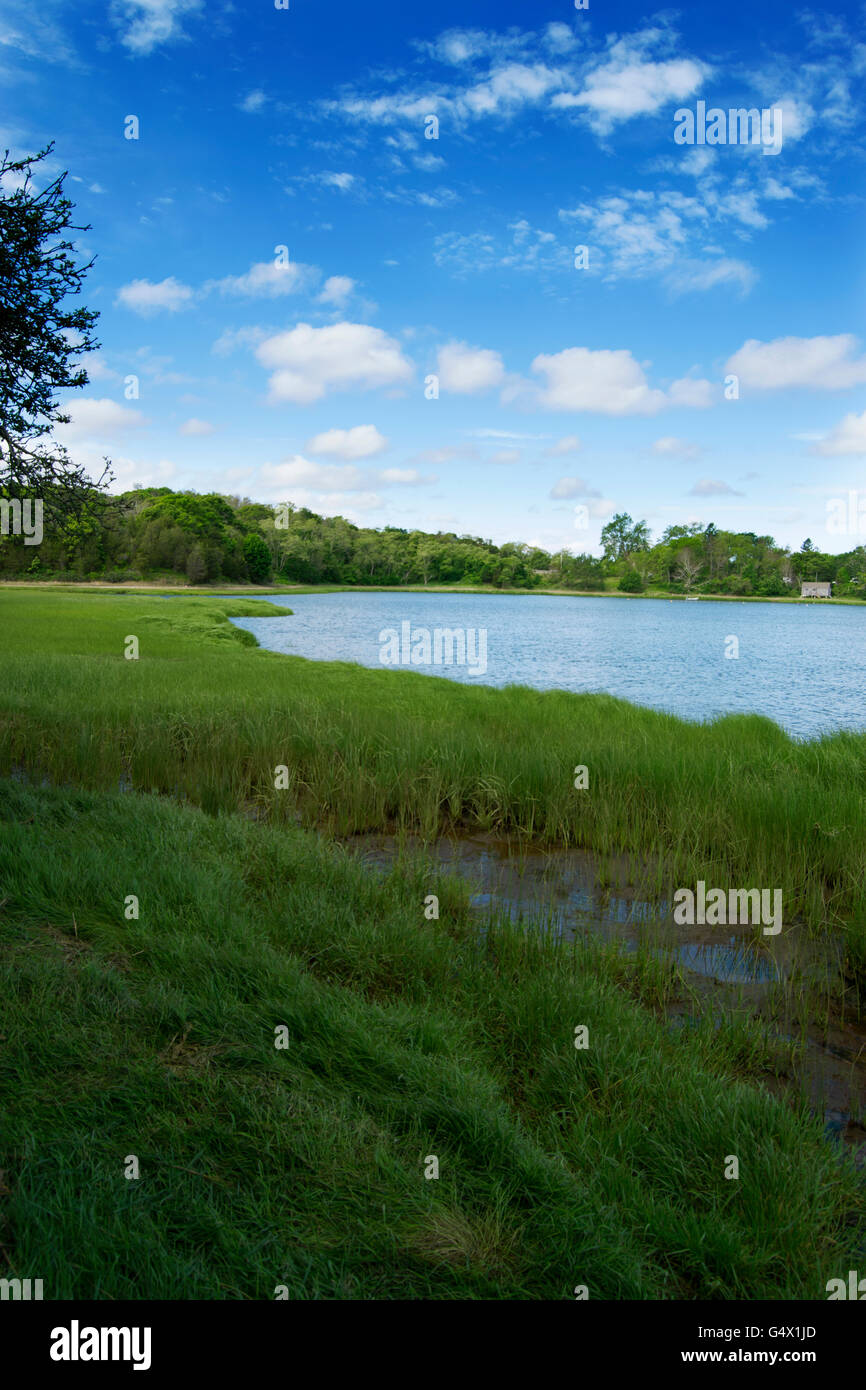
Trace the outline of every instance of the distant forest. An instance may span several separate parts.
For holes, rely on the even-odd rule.
[[[47,532],[40,546],[26,546],[21,536],[0,536],[0,577],[78,581],[264,584],[273,582],[386,586],[460,584],[516,588],[560,588],[581,591],[620,590],[779,596],[797,592],[801,578],[833,581],[835,596],[866,598],[866,545],[838,555],[822,554],[807,538],[798,552],[777,545],[771,536],[723,530],[712,524],[670,525],[654,544],[646,523],[621,513],[602,529],[603,558],[565,550],[554,553],[516,541],[497,546],[487,539],[450,532],[425,533],[388,526],[378,530],[357,526],[341,517],[323,517],[304,507],[272,507],[239,497],[174,491],[164,488],[137,488],[118,497],[95,496],[91,511]]]

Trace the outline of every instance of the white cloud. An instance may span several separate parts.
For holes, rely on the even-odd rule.
[[[102,380],[120,380],[120,374],[109,367],[99,355],[86,357],[82,362],[90,379],[95,381]]]
[[[489,428],[479,428],[467,432],[471,437],[485,439],[496,439],[516,441],[538,442],[549,438],[549,435],[543,434],[520,433],[512,431]]]
[[[519,37],[511,38],[496,32],[476,29],[461,29],[455,27],[440,34],[433,42],[421,45],[425,50],[440,62],[455,66],[462,66],[482,59],[487,60],[510,53],[519,52],[523,46]]]
[[[381,484],[387,486],[415,486],[435,483],[437,480],[435,475],[423,475],[414,469],[391,468],[379,471],[376,476],[376,480]]]
[[[508,235],[502,234],[498,239],[489,233],[475,232],[466,234],[453,231],[439,234],[434,241],[434,260],[437,265],[448,268],[457,274],[468,274],[494,269],[503,269],[527,272],[574,271],[573,251],[557,240],[555,235],[543,229],[534,229],[528,221],[522,219],[507,226]]]
[[[428,113],[436,114],[452,133],[480,120],[504,121],[530,110],[583,117],[601,138],[624,122],[654,116],[671,118],[679,103],[695,98],[714,73],[708,63],[679,50],[667,15],[651,21],[644,29],[621,38],[596,35],[572,13],[572,23],[541,23],[536,31],[520,31],[515,25],[499,32],[453,26],[431,40],[414,44],[426,59],[415,79],[396,86],[393,70],[373,88],[319,104],[322,111],[332,117],[392,126],[392,149],[407,150]],[[762,96],[748,104],[782,108],[785,140],[796,141],[820,122],[820,137],[825,140],[830,127],[847,128],[857,119],[857,102],[852,92],[852,76],[864,65],[856,56],[862,49],[852,33],[829,62],[803,61],[800,55],[768,60],[765,72],[745,72],[740,65],[735,76]],[[680,172],[709,159],[705,152],[685,151],[676,159]],[[448,66],[445,72],[434,69],[431,59]],[[704,93],[712,102],[718,96],[705,87]]]
[[[506,397],[554,410],[579,411],[617,416],[654,414],[664,408],[676,406],[704,408],[713,403],[715,388],[708,380],[685,377],[673,382],[667,392],[650,386],[643,368],[628,350],[591,350],[583,347],[566,349],[554,355],[540,354],[531,362],[532,371],[547,377],[544,386],[523,382],[514,383],[504,393]]]
[[[340,191],[345,192],[349,191],[355,182],[355,176],[346,172],[336,172],[328,171],[322,173],[319,177],[321,183],[328,187],[336,188]]]
[[[485,77],[463,87],[430,91],[409,90],[376,97],[351,97],[339,102],[324,103],[326,110],[373,123],[422,123],[428,114],[449,117],[456,125],[484,117],[510,117],[529,105],[537,105],[554,89],[563,85],[563,74],[541,62],[504,61],[492,66]]]
[[[272,373],[269,380],[271,402],[306,404],[321,400],[330,390],[365,389],[406,384],[413,377],[412,363],[404,356],[399,344],[382,330],[368,325],[341,322],[320,329],[301,322],[291,330],[266,338],[255,351],[259,362]]]
[[[275,260],[253,264],[245,274],[207,282],[204,291],[217,290],[224,295],[273,298],[302,291],[309,286],[318,273],[314,267],[291,261],[284,263]]]
[[[374,425],[361,425],[347,429],[332,429],[316,435],[308,441],[306,447],[311,454],[352,460],[374,456],[387,449],[388,441]]]
[[[154,385],[179,385],[192,383],[196,379],[186,374],[166,370],[175,360],[169,355],[154,355],[150,346],[146,345],[136,350],[135,356],[141,372],[150,378]]]
[[[404,130],[400,130],[391,135],[386,136],[384,143],[391,148],[404,151],[414,150],[418,144],[418,139],[410,132]]]
[[[143,317],[147,317],[164,310],[168,312],[175,312],[189,306],[194,296],[193,289],[172,277],[168,277],[162,281],[155,283],[145,279],[137,279],[120,288],[116,297],[115,304],[127,308]]]
[[[797,140],[807,133],[814,121],[815,112],[806,100],[788,95],[784,95],[766,103],[767,108],[782,110],[781,130],[783,141]]]
[[[672,190],[650,191],[639,189],[602,197],[597,202],[559,211],[559,218],[575,225],[575,238],[589,247],[589,270],[599,269],[607,280],[661,275],[671,292],[702,291],[730,283],[745,293],[755,281],[755,272],[748,264],[706,244],[709,223],[733,224],[733,230],[765,227],[768,221],[757,209],[754,192],[742,189],[722,196],[708,183],[697,198]]]
[[[268,99],[265,93],[261,89],[257,89],[250,92],[239,104],[239,109],[246,113],[254,114],[260,112],[266,104]]]
[[[184,422],[180,427],[179,431],[182,435],[189,436],[205,436],[213,433],[215,427],[209,422],[198,419],[193,417]]]
[[[671,383],[668,393],[668,398],[671,406],[679,406],[691,408],[704,409],[712,405],[719,389],[711,382],[705,379],[698,379],[691,377],[685,377]]]
[[[690,495],[705,497],[726,495],[737,496],[742,496],[743,494],[734,489],[730,485],[723,481],[708,479],[702,479],[690,489]]]
[[[586,411],[611,415],[654,414],[666,404],[664,392],[650,388],[642,369],[628,350],[591,350],[584,348],[571,348],[554,355],[540,354],[532,361],[532,370],[546,377],[546,384],[539,391],[539,402],[544,407],[557,410]]]
[[[147,56],[160,44],[184,37],[180,23],[182,16],[201,10],[201,0],[112,0],[111,17],[116,26],[122,29],[121,42],[137,56]]]
[[[456,102],[458,114],[465,116],[472,116],[512,114],[527,104],[536,104],[553,88],[561,85],[561,74],[541,63],[529,65],[515,62],[506,64],[493,70],[486,79],[463,92]]]
[[[831,433],[817,443],[811,452],[827,456],[859,455],[866,456],[866,410],[862,414],[848,413]]]
[[[439,185],[433,191],[413,189],[398,186],[384,190],[383,196],[389,200],[406,204],[434,208],[439,208],[448,206],[459,200],[458,195],[455,191],[445,186]]]
[[[135,459],[119,453],[111,447],[110,467],[115,479],[110,491],[115,495],[138,486],[156,486],[170,484],[177,473],[177,465],[170,460],[162,459],[156,461]],[[66,433],[67,427],[59,425],[55,431],[56,439],[68,446],[70,458],[76,466],[81,467],[89,478],[95,482],[104,474],[107,437],[103,438],[97,433],[85,440],[79,440]]]
[[[127,408],[108,398],[78,398],[64,407],[70,418],[69,424],[58,426],[55,432],[60,440],[113,438],[131,429],[139,428],[147,423],[140,411]]]
[[[755,339],[748,340],[726,363],[725,372],[739,376],[741,387],[756,390],[788,389],[796,387],[829,390],[845,389],[866,382],[866,357],[856,357],[857,339],[850,334],[809,338],[785,337],[765,343]]]
[[[561,439],[544,450],[544,456],[554,458],[572,454],[577,452],[582,448],[580,439],[575,435],[570,435]]]
[[[429,153],[422,155],[416,155],[412,157],[412,162],[415,167],[423,172],[433,172],[445,166],[446,162],[444,158],[438,155]]]
[[[347,276],[332,276],[327,279],[323,288],[318,297],[319,302],[341,307],[354,290],[356,281]]]
[[[635,58],[627,40],[613,44],[611,61],[589,73],[582,91],[574,93],[562,92],[552,98],[552,106],[559,109],[582,108],[587,112],[596,128],[602,132],[609,130],[614,124],[636,116],[654,113],[666,103],[686,98],[695,92],[709,70],[704,64],[686,58],[661,62],[645,61]]]
[[[356,511],[372,510],[382,505],[381,498],[371,489],[371,483],[383,487],[416,486],[436,482],[435,477],[425,476],[412,469],[385,469],[371,475],[352,464],[338,465],[319,464],[296,454],[276,464],[266,464],[260,469],[258,483],[267,494],[294,500],[298,504],[308,504],[314,507],[325,505],[329,514],[334,514],[344,503]]]
[[[298,487],[305,488],[321,493],[361,491],[368,486],[369,480],[363,472],[352,464],[342,466],[318,464],[296,454],[276,465],[265,464],[260,471],[262,480],[267,487],[289,489]]]
[[[441,388],[456,394],[470,394],[491,389],[502,384],[505,377],[505,370],[500,354],[492,350],[473,348],[462,342],[452,341],[438,351],[438,373]]]
[[[423,450],[414,455],[406,462],[416,462],[431,465],[441,465],[456,459],[473,459],[478,457],[478,452],[473,445],[467,448],[461,447],[447,447]]]
[[[511,465],[520,462],[522,455],[520,450],[516,449],[503,449],[489,456],[486,461],[493,464],[502,465]]]
[[[226,356],[239,347],[252,347],[264,340],[273,331],[260,326],[253,326],[236,330],[226,329],[214,343],[211,351],[217,356]]]
[[[0,22],[0,49],[16,50],[29,57],[45,61],[74,65],[78,61],[73,44],[58,24],[56,14],[49,13],[46,5],[34,5],[31,0],[4,0],[2,18]]]
[[[247,491],[254,490],[256,495],[272,501],[282,501],[291,500],[296,506],[305,506],[329,516],[341,515],[350,520],[358,518],[364,513],[381,509],[384,505],[381,496],[373,491],[347,490],[342,492],[329,489],[321,490],[299,485],[291,481],[284,482],[280,480],[279,467],[267,466],[259,472],[258,477]]]
[[[656,440],[652,447],[655,454],[663,456],[677,457],[688,460],[696,459],[701,454],[700,446],[670,435]]]
[[[682,260],[665,279],[668,286],[674,293],[709,290],[724,285],[731,285],[744,294],[751,289],[757,278],[757,271],[745,261],[723,256],[714,260]]]
[[[731,217],[747,228],[761,230],[769,225],[769,218],[759,210],[757,201],[758,195],[757,190],[740,187],[722,195],[713,193],[713,205],[720,215]]]
[[[492,235],[480,232],[464,234],[452,231],[438,235],[435,239],[433,257],[438,266],[449,266],[461,273],[468,273],[494,268],[501,264],[502,248],[497,246]]]
[[[567,52],[576,46],[577,40],[573,32],[566,24],[559,22],[552,22],[547,25],[544,36],[545,42],[554,52],[561,53]]]
[[[797,196],[791,188],[782,184],[774,178],[771,177],[766,179],[764,187],[764,194],[768,199],[781,201],[793,199]]]
[[[577,497],[589,497],[598,498],[602,495],[596,490],[591,489],[585,480],[579,477],[565,477],[558,480],[549,493],[552,499],[565,499]]]
[[[177,472],[176,465],[171,461],[163,459],[156,462],[133,459],[112,451],[110,467],[116,478],[111,491],[116,493],[131,489],[135,486],[158,486],[170,484]],[[76,464],[82,467],[94,482],[102,475],[104,468],[104,448],[72,445],[71,453]]]

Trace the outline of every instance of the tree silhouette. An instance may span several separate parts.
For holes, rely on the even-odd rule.
[[[41,497],[46,511],[62,522],[92,504],[112,479],[107,460],[101,477],[95,481],[71,461],[65,448],[51,437],[56,425],[69,422],[58,403],[58,391],[86,386],[89,377],[77,358],[100,346],[92,334],[98,313],[68,302],[81,293],[85,276],[94,262],[80,263],[77,247],[65,234],[90,230],[71,221],[74,205],[64,192],[65,171],[37,190],[33,170],[52,153],[53,143],[33,155],[11,160],[8,149],[0,160],[0,491],[10,496]]]

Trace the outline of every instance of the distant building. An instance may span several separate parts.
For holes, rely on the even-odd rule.
[[[828,598],[832,596],[832,583],[828,582],[823,582],[805,581],[801,583],[801,598]]]

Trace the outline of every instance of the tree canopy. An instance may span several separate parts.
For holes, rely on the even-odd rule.
[[[89,377],[78,359],[99,346],[93,333],[98,314],[76,302],[93,261],[82,262],[70,232],[90,230],[71,221],[74,205],[64,192],[65,171],[37,187],[38,168],[53,152],[50,144],[36,154],[13,160],[7,150],[0,161],[0,490],[10,496],[40,496],[47,511],[63,518],[77,514],[111,478],[107,466],[95,485],[82,468],[73,464],[64,448],[51,439],[52,430],[69,419],[59,406],[59,392],[86,386]]]
[[[460,584],[529,589],[540,587],[599,593],[612,587],[624,592],[712,593],[768,597],[798,594],[800,579],[833,580],[837,596],[866,597],[866,547],[859,545],[840,555],[824,554],[813,547],[792,551],[755,532],[730,532],[709,524],[670,525],[653,545],[647,525],[621,513],[617,528],[626,545],[617,559],[611,544],[607,558],[561,550],[554,553],[516,540],[497,545],[487,538],[451,532],[429,533],[390,526],[379,529],[360,527],[342,517],[322,517],[305,506],[271,506],[235,496],[147,487],[124,493],[100,511],[84,516],[44,539],[36,558],[19,537],[8,537],[0,547],[0,577],[25,575],[71,579],[156,580],[201,584],[227,582],[375,585],[384,586]]]
[[[636,552],[647,551],[650,547],[650,537],[646,522],[636,522],[626,513],[618,513],[601,530],[601,542],[606,560],[619,560]]]

